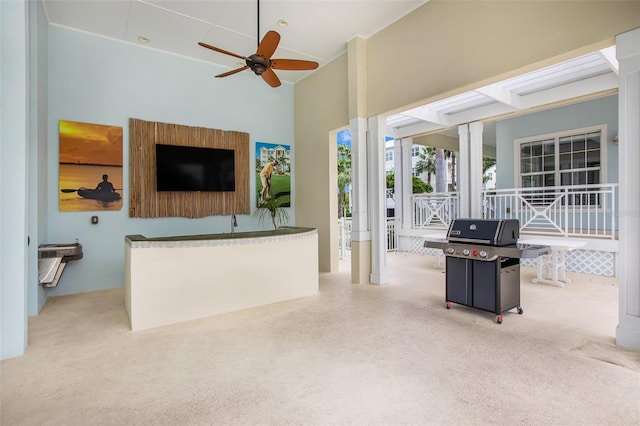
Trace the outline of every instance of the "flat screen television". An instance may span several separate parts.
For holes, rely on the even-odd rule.
[[[156,188],[158,192],[167,191],[235,191],[235,154],[234,150],[211,148],[191,147],[174,145],[156,144]]]

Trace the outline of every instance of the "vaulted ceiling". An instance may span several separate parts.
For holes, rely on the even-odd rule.
[[[274,57],[317,61],[321,67],[346,51],[348,41],[356,36],[369,37],[427,2],[429,0],[395,0],[391,1],[353,0],[261,0],[259,12],[257,0],[41,0],[49,23],[216,64],[231,70],[242,65],[239,59],[197,46],[200,41],[246,57],[255,52],[258,41],[268,30],[277,30],[282,38]],[[542,69],[434,102],[397,112],[387,117],[388,134],[396,138],[438,133],[456,135],[455,127],[460,124],[516,114],[591,96],[618,88],[615,46]],[[314,71],[277,71],[282,82],[295,83]],[[490,122],[485,133],[490,135]],[[260,16],[260,26],[258,30],[258,11]]]
[[[238,67],[239,59],[200,47],[196,43],[203,42],[243,56],[255,53],[258,42],[268,30],[276,30],[282,37],[274,57],[316,61],[322,66],[346,51],[348,42],[356,36],[369,37],[423,5],[427,0],[262,0],[202,0],[41,0],[49,23],[180,55],[220,65],[230,70]],[[311,73],[301,71],[277,71],[282,82],[294,83]],[[258,36],[258,4],[259,8],[260,27]]]

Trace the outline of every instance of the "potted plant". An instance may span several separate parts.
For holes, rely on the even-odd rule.
[[[268,197],[263,202],[259,202],[255,211],[254,214],[258,219],[261,224],[269,218],[272,222],[275,230],[277,230],[278,225],[289,220],[289,216],[287,211],[275,197]]]

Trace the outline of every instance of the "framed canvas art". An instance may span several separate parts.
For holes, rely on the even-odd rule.
[[[123,127],[60,120],[59,128],[59,210],[67,212],[78,211],[111,210],[120,210],[122,206],[123,176]]]

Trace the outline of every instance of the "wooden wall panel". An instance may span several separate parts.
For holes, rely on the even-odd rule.
[[[131,118],[130,123],[130,155],[129,160],[130,182],[130,199],[129,216],[146,218],[153,217],[181,217],[196,218],[215,215],[250,214],[250,183],[249,134],[236,131],[228,131],[156,122],[150,122]],[[184,192],[178,191],[156,192],[156,170],[155,147],[157,143],[164,144],[235,150],[235,192]]]

